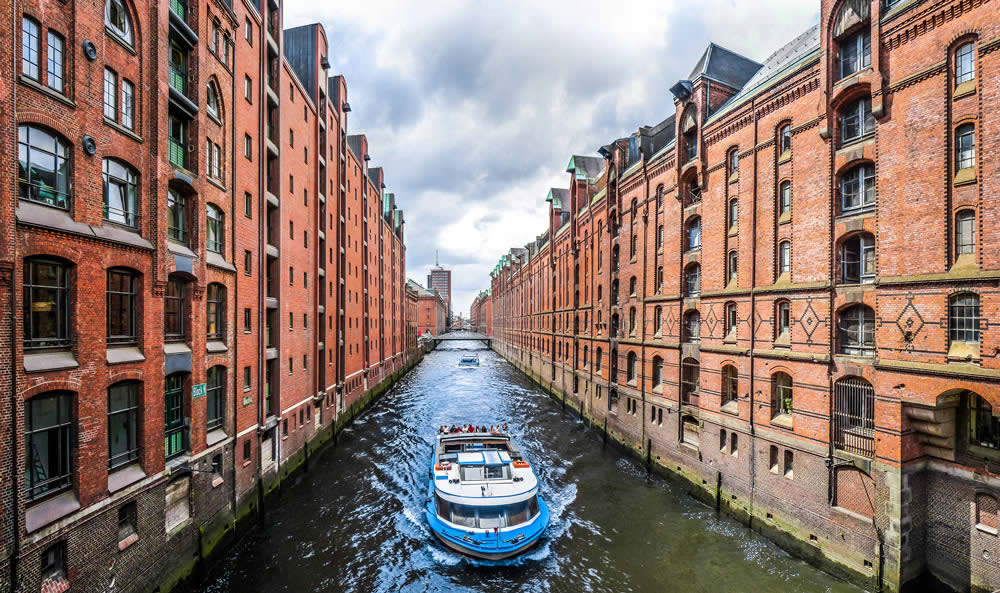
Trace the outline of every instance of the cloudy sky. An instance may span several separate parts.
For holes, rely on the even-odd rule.
[[[547,189],[569,185],[565,168],[572,154],[595,155],[599,146],[666,118],[673,108],[668,89],[675,81],[686,77],[710,40],[759,61],[818,21],[819,0],[680,0],[532,1],[329,1],[285,0],[285,27],[319,22],[325,25],[330,43],[331,72],[345,75],[351,107],[349,130],[368,135],[371,165],[385,167],[387,185],[406,215],[407,276],[423,284],[439,250],[441,265],[452,270],[454,311],[466,314],[478,291],[489,286],[489,274],[500,255],[513,246],[522,246],[544,230]]]

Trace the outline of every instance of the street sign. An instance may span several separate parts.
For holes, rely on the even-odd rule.
[[[206,395],[206,383],[199,383],[201,384],[196,384],[192,386],[192,399],[202,397]]]

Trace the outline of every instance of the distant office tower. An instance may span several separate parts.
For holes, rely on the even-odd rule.
[[[451,271],[443,268],[439,264],[436,257],[436,264],[429,274],[427,280],[427,290],[436,291],[444,301],[446,305],[449,317],[450,317],[452,309],[451,292]]]

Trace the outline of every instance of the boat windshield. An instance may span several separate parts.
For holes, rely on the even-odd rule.
[[[516,526],[529,521],[538,514],[539,509],[536,495],[527,500],[507,506],[485,506],[479,507],[447,502],[438,496],[436,497],[437,511],[439,516],[455,524],[465,527],[485,529],[502,528]]]
[[[463,464],[461,467],[461,479],[464,481],[479,481],[502,480],[507,480],[511,479],[511,471],[509,465],[497,465]]]

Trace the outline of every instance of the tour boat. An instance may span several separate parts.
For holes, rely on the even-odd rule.
[[[479,359],[477,354],[467,354],[462,356],[458,364],[459,367],[479,367]]]
[[[442,543],[453,550],[478,559],[498,560],[518,555],[537,544],[549,521],[549,510],[539,495],[539,483],[530,465],[505,432],[446,432],[438,434],[434,445],[425,513],[430,529]]]

